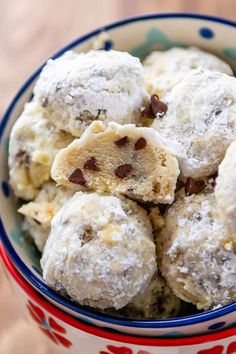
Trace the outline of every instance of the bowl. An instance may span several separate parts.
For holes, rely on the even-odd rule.
[[[195,336],[190,338],[166,339],[158,339],[119,334],[90,325],[86,324],[75,318],[59,310],[48,301],[38,294],[33,288],[20,274],[1,245],[0,248],[0,253],[8,279],[12,287],[11,287],[22,308],[25,317],[30,323],[38,328],[44,335],[49,345],[54,347],[58,352],[73,354],[82,354],[86,353],[93,354],[163,354],[164,351],[170,354],[224,354],[222,353],[232,354],[236,352],[236,328],[233,328],[218,332],[200,336]]]
[[[2,120],[0,127],[0,136],[1,140],[0,155],[1,166],[0,175],[1,188],[0,195],[0,208],[2,217],[0,225],[0,232],[2,241],[7,252],[12,261],[25,279],[50,302],[69,314],[95,325],[117,330],[126,333],[150,336],[183,336],[210,332],[235,324],[236,314],[236,302],[214,310],[186,317],[164,320],[147,320],[143,321],[123,319],[101,314],[95,311],[90,311],[72,302],[67,298],[60,295],[51,289],[44,283],[39,262],[39,254],[31,243],[26,240],[20,229],[21,220],[17,212],[17,203],[8,186],[8,178],[7,155],[9,136],[12,126],[19,115],[25,103],[32,98],[32,88],[42,68],[41,65],[22,86],[9,106]],[[194,45],[214,53],[223,58],[236,70],[236,22],[214,17],[192,14],[169,13],[165,14],[152,14],[129,18],[106,26],[89,33],[71,43],[51,57],[56,58],[69,49],[73,49],[77,51],[86,51],[90,49],[94,40],[101,32],[106,31],[110,38],[104,42],[103,49],[113,48],[119,50],[127,51],[136,56],[142,58],[151,51],[157,49],[161,50],[176,46],[184,47]]]

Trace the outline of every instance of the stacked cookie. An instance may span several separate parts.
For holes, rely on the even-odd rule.
[[[41,263],[45,282],[54,289],[68,296],[78,303],[132,318],[166,318],[177,315],[181,307],[181,300],[197,305],[198,309],[210,309],[236,300],[236,281],[235,200],[230,169],[236,165],[235,147],[236,133],[236,81],[230,67],[219,58],[195,48],[182,49],[174,48],[165,52],[154,52],[147,57],[142,65],[139,60],[124,52],[110,51],[92,51],[80,54],[69,52],[55,60],[49,60],[36,83],[32,102],[28,103],[12,129],[9,154],[10,183],[16,196],[29,201],[18,210],[25,217],[24,228],[29,232],[42,255]]]

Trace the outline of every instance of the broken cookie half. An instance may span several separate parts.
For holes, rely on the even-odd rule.
[[[158,132],[151,128],[139,128],[132,125],[121,125],[111,122],[106,125],[100,121],[96,121],[89,126],[80,138],[71,143],[67,148],[61,150],[57,155],[54,161],[51,172],[52,177],[59,185],[63,185],[75,190],[95,190],[99,192],[109,192],[113,194],[122,194],[138,200],[147,201],[151,201],[157,203],[172,203],[174,199],[174,192],[179,172],[179,168],[177,160],[170,148],[166,146],[165,142],[161,137]]]

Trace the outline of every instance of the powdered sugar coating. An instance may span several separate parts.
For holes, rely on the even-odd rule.
[[[14,125],[11,132],[9,146],[9,165],[10,183],[15,195],[24,199],[29,200],[33,199],[37,194],[41,186],[50,179],[50,171],[54,158],[58,151],[68,145],[73,139],[71,135],[65,132],[59,130],[53,125],[47,119],[39,106],[34,102],[27,103],[22,113]]]
[[[179,144],[178,154],[181,172],[186,177],[190,176],[195,178],[207,176],[214,174],[223,158],[227,148],[232,141],[236,138],[236,79],[225,74],[208,71],[202,69],[198,69],[186,75],[184,79],[174,88],[169,96],[169,101],[168,110],[163,118],[155,119],[152,127],[158,131],[163,137]]]
[[[190,71],[201,67],[210,71],[221,72],[233,76],[233,72],[229,65],[219,58],[214,55],[194,47],[190,47],[188,48],[172,48],[163,52],[157,51],[150,53],[143,62],[144,68],[144,76],[147,87],[150,94],[156,93],[162,98],[167,99],[168,94],[179,81]]]
[[[143,68],[138,58],[133,57],[129,54],[125,52],[113,51],[93,50],[86,53],[82,53],[78,54],[71,51],[67,52],[59,58],[54,60],[49,60],[42,72],[36,84],[34,91],[35,96],[39,103],[45,107],[45,111],[51,120],[58,128],[69,132],[73,135],[79,137],[88,125],[94,120],[99,119],[105,121],[115,121],[121,124],[132,123],[138,123],[140,120],[140,110],[143,104],[144,99],[148,97],[143,78]]]
[[[38,249],[42,252],[46,241],[49,235],[51,227],[51,223],[52,219],[57,212],[62,206],[74,193],[70,190],[64,187],[60,186],[57,187],[54,182],[48,182],[44,184],[34,200],[28,203],[21,206],[18,211],[25,216],[24,230],[28,232],[33,239]]]
[[[218,177],[216,181],[215,194],[217,203],[217,207],[219,211],[219,214],[222,220],[229,228],[230,232],[234,235],[236,234],[236,188],[235,190],[236,182],[236,140],[230,145],[222,162],[219,166],[218,173]]]
[[[156,270],[156,257],[150,222],[145,211],[134,202],[124,198],[120,199],[113,196],[102,196],[96,193],[88,194],[77,192],[60,210],[53,219],[51,232],[46,244],[41,262],[45,282],[55,290],[66,292],[73,300],[83,304],[103,309],[111,307],[119,309],[134,299],[146,285]]]
[[[161,245],[159,252],[161,259],[160,267],[163,275],[166,279],[168,284],[177,296],[186,301],[196,304],[199,309],[211,309],[217,306],[224,305],[236,300],[236,263],[235,240],[221,221],[217,213],[215,198],[213,193],[206,193],[187,197],[183,196],[168,210],[166,218],[166,224],[161,233],[159,241]]]

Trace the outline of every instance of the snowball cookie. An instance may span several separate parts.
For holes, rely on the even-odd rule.
[[[229,145],[236,137],[236,79],[224,74],[197,69],[188,74],[172,91],[170,95],[170,101],[167,113],[160,119],[155,119],[152,127],[158,131],[164,138],[179,144],[179,148],[177,152],[179,159],[181,172],[186,177],[191,177],[195,178],[208,176],[215,173],[225,154],[226,150]]]
[[[43,277],[46,283],[57,291],[65,292],[75,301],[81,304],[103,309],[111,307],[118,309],[124,306],[133,300],[147,284],[156,270],[156,258],[155,245],[152,238],[152,229],[146,212],[134,202],[123,197],[120,199],[113,196],[102,196],[96,193],[87,194],[82,192],[77,192],[60,210],[53,219],[51,232],[45,246],[41,263],[43,271]]]
[[[133,302],[129,304],[121,311],[121,315],[129,318],[136,319],[164,319],[177,316],[180,310],[181,306],[181,300],[175,296],[171,289],[167,285],[164,279],[156,272],[149,283],[144,290]]]
[[[236,235],[236,188],[235,190],[236,182],[236,140],[230,145],[222,162],[219,166],[218,177],[216,181],[215,194],[220,217],[225,224],[229,227],[229,231],[234,235]]]
[[[218,306],[224,305],[236,300],[236,247],[235,238],[229,233],[217,214],[215,198],[213,193],[205,193],[181,198],[169,208],[166,218],[166,225],[162,230],[159,237],[160,246],[159,255],[161,259],[160,266],[163,275],[166,279],[168,284],[176,295],[185,301],[193,303],[200,309],[208,310]]]
[[[76,140],[66,148],[60,151],[55,160],[51,170],[52,178],[58,183],[66,186],[75,190],[82,190],[91,189],[100,192],[107,192],[127,195],[134,199],[159,203],[169,203],[173,202],[177,178],[179,174],[179,169],[176,157],[165,147],[161,137],[156,131],[150,128],[139,128],[132,125],[126,125],[122,126],[116,123],[111,122],[106,125],[99,121],[92,123],[83,134],[81,138]]]
[[[54,182],[47,182],[42,188],[39,192],[34,201],[22,205],[17,211],[25,216],[24,230],[28,232],[33,239],[38,249],[42,252],[46,241],[50,232],[52,219],[56,213],[62,206],[74,193],[74,192],[66,188],[61,186],[57,187]]]
[[[230,75],[233,75],[232,69],[225,62],[214,55],[203,51],[195,47],[191,47],[187,48],[172,48],[163,52],[157,51],[153,52],[148,56],[146,58],[143,63],[144,71],[144,77],[148,90],[150,94],[157,93],[161,98],[166,96],[177,83],[185,76],[187,72],[200,67],[211,71],[220,72]]]
[[[73,139],[71,135],[56,128],[46,119],[39,106],[34,102],[31,102],[26,104],[22,113],[14,125],[11,132],[9,146],[9,165],[10,183],[15,195],[22,198],[22,199],[29,200],[33,199],[42,185],[50,178],[50,170],[55,156],[60,149],[68,145]]]
[[[115,121],[121,124],[136,123],[140,122],[140,110],[143,105],[144,99],[148,97],[144,82],[142,65],[138,59],[125,52],[113,51],[104,51],[100,50],[77,54],[71,51],[66,53],[61,57],[55,60],[49,60],[43,70],[35,87],[34,92],[36,98],[45,109],[51,120],[58,128],[69,132],[79,137],[88,125],[94,120]]]

